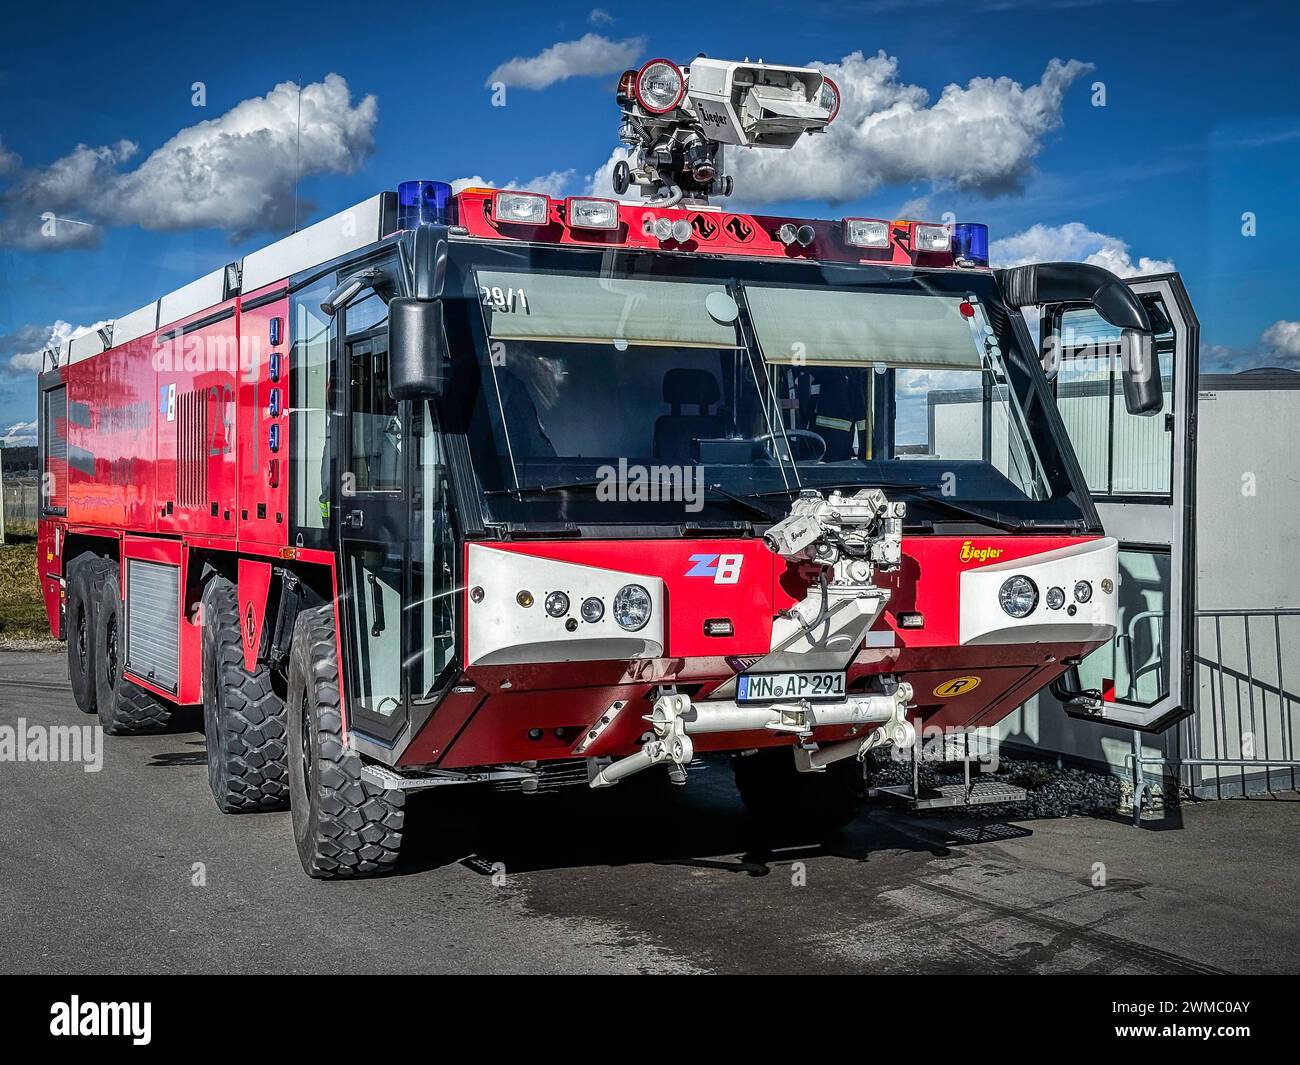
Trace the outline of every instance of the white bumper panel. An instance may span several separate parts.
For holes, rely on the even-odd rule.
[[[471,543],[468,554],[468,587],[483,589],[481,602],[468,601],[467,656],[469,665],[522,664],[616,660],[661,657],[664,646],[664,587],[661,578],[557,561]],[[648,590],[652,604],[651,618],[643,628],[633,633],[620,627],[611,615],[615,594],[626,584],[637,584]],[[547,595],[555,591],[565,592],[571,603],[567,614],[557,618],[547,615],[544,606]],[[602,619],[592,624],[582,620],[579,610],[584,598],[599,597],[605,608]],[[521,606],[516,597],[525,590],[534,598],[531,607]],[[571,633],[565,626],[570,618],[578,623]]]
[[[1073,643],[1109,640],[1115,635],[1118,593],[1117,540],[1109,537],[960,573],[960,644]],[[1026,617],[1018,619],[1008,615],[999,604],[999,589],[1013,575],[1025,575],[1038,587],[1038,603]],[[1079,580],[1088,580],[1094,589],[1090,602],[1076,604],[1073,589]],[[1049,587],[1065,589],[1065,606],[1052,611],[1045,603]],[[1101,583],[1109,579],[1111,591],[1105,593]],[[1068,612],[1071,605],[1077,608],[1072,616]]]

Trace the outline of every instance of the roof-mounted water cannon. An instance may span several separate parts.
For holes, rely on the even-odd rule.
[[[814,68],[776,66],[759,62],[714,60],[701,56],[684,69],[664,58],[650,60],[638,70],[628,70],[620,79],[616,98],[624,114],[619,138],[633,150],[631,161],[615,163],[613,185],[621,197],[633,185],[665,207],[681,201],[705,203],[711,195],[726,196],[732,192],[733,180],[723,172],[722,146],[790,148],[806,133],[822,132],[839,111],[840,93],[834,82]]]

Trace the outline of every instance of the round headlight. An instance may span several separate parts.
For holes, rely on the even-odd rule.
[[[819,95],[819,104],[830,112],[828,122],[833,121],[839,111],[841,103],[841,94],[837,85],[830,77],[825,77]]]
[[[1054,586],[1048,589],[1045,595],[1045,601],[1046,605],[1049,609],[1056,610],[1062,608],[1065,602],[1065,592],[1063,588]]]
[[[1081,604],[1086,603],[1092,598],[1093,590],[1091,583],[1085,580],[1079,580],[1074,587],[1074,597],[1076,601]]]
[[[634,89],[637,100],[644,109],[652,113],[662,114],[677,106],[684,94],[685,85],[681,70],[673,63],[665,59],[655,59],[646,63],[637,74]]]
[[[652,601],[649,592],[642,586],[633,584],[622,587],[613,599],[613,616],[617,623],[627,631],[636,631],[644,627],[649,621],[652,611]]]
[[[570,605],[569,597],[563,591],[554,591],[547,595],[544,604],[545,611],[549,616],[558,618],[564,616],[568,612]]]
[[[580,610],[583,620],[589,623],[595,623],[601,620],[604,615],[605,609],[602,600],[596,597],[589,597],[582,602]]]
[[[1023,618],[1033,611],[1038,601],[1038,590],[1033,581],[1026,576],[1016,575],[1005,581],[999,590],[999,600],[1002,607],[1007,614],[1015,618]]]

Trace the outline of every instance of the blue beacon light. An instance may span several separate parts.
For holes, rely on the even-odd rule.
[[[953,228],[952,244],[955,263],[960,266],[989,266],[989,231],[987,225],[979,223],[956,223]]]
[[[413,180],[400,183],[398,187],[398,225],[400,230],[412,230],[422,223],[450,225],[455,223],[453,191],[451,185],[441,182],[425,180]]]

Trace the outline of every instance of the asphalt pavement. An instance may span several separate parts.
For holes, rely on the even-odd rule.
[[[400,874],[378,881],[319,884],[300,872],[287,813],[232,816],[219,814],[208,792],[202,732],[101,739],[73,761],[17,759],[54,726],[94,725],[72,702],[61,655],[0,651],[0,972],[520,972],[1133,973],[1293,972],[1300,968],[1300,804],[1250,799],[1194,804],[1139,829],[1120,819],[1076,818],[1015,823],[912,817],[874,808],[836,839],[766,839],[756,832],[739,802],[724,763],[704,765],[683,789],[496,797],[472,788],[447,788],[412,798],[409,838]]]

